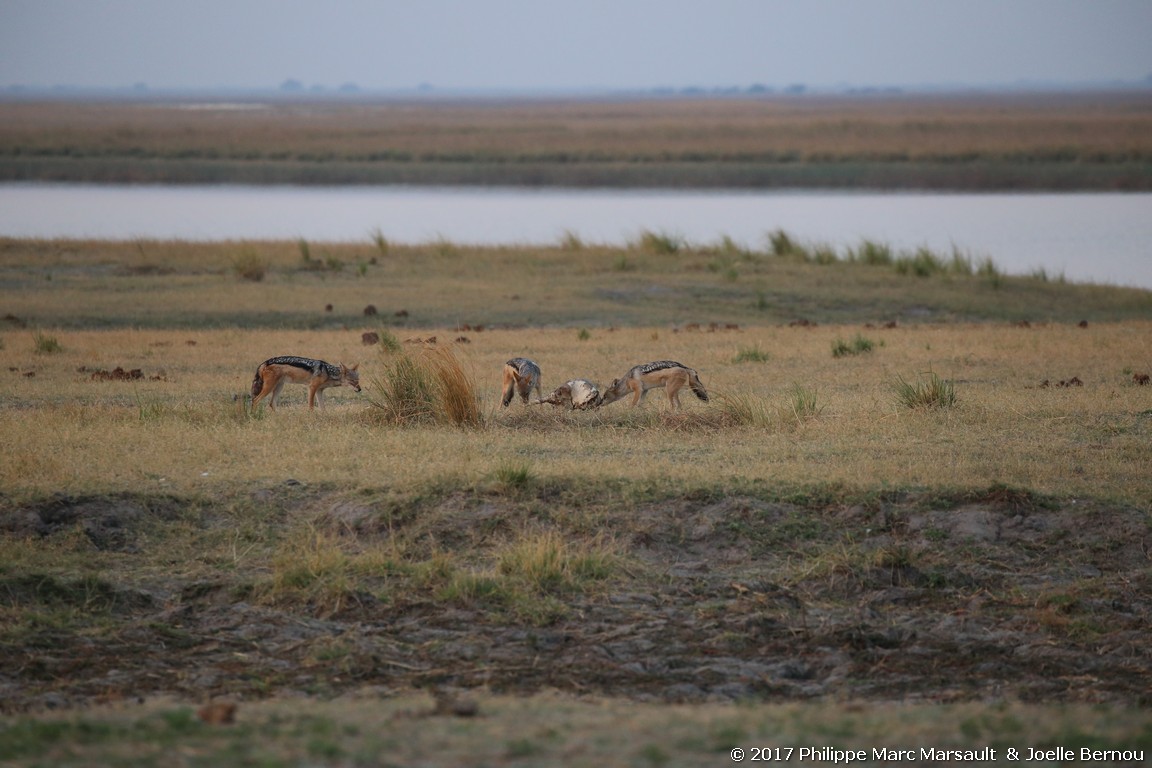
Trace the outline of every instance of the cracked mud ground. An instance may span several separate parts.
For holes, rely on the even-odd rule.
[[[986,493],[943,499],[905,493],[859,503],[700,495],[600,509],[582,534],[594,527],[615,542],[619,564],[610,578],[592,588],[547,595],[546,619],[529,620],[485,599],[450,599],[396,577],[352,579],[325,601],[266,592],[268,562],[242,567],[217,560],[190,568],[175,555],[166,567],[157,551],[169,529],[208,531],[237,526],[229,504],[156,496],[57,497],[33,502],[0,501],[0,536],[34,545],[69,536],[109,564],[95,574],[0,563],[0,605],[7,627],[0,632],[0,711],[21,712],[168,695],[199,702],[214,697],[333,696],[359,688],[387,694],[440,686],[523,694],[548,689],[653,701],[798,700],[1107,702],[1147,706],[1152,700],[1152,580],[1149,515],[1138,508],[1090,500],[1039,500],[1026,493],[994,488]],[[543,491],[514,497],[457,492],[423,500],[407,512],[372,497],[299,487],[259,491],[247,499],[281,526],[304,524],[351,549],[408,535],[409,542],[434,541],[438,552],[483,559],[488,546],[523,528],[562,528],[586,513]]]

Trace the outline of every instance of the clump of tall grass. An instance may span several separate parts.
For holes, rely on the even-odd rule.
[[[391,330],[386,327],[382,327],[377,333],[378,339],[378,343],[381,353],[386,354],[397,354],[402,350],[401,343],[397,336]]]
[[[978,276],[987,280],[996,289],[1000,288],[1003,282],[1004,277],[1000,270],[989,256],[981,260],[977,269]]]
[[[911,275],[919,277],[928,277],[934,274],[947,272],[946,262],[929,249],[925,247],[921,247],[911,254],[902,254],[895,259],[893,265],[896,272],[903,275]]]
[[[768,254],[778,257],[790,258],[802,262],[823,265],[832,265],[840,262],[841,258],[834,247],[828,244],[820,243],[812,244],[802,243],[796,240],[784,230],[780,229],[768,234]]]
[[[685,240],[680,236],[662,232],[655,232],[644,230],[635,245],[639,250],[658,255],[671,255],[679,252],[687,246]]]
[[[840,259],[835,250],[832,246],[824,244],[811,244],[803,243],[795,239],[788,233],[782,229],[778,229],[768,234],[768,253],[773,256],[792,259],[801,262],[825,265],[837,263]]]
[[[390,249],[390,243],[383,233],[378,227],[372,231],[371,236],[372,241],[381,256],[387,256]]]
[[[818,417],[823,410],[823,406],[819,404],[817,390],[808,388],[798,383],[794,383],[787,392],[785,402],[781,412],[785,419],[798,426]]]
[[[56,337],[39,332],[33,335],[34,352],[37,354],[53,354],[61,352],[64,349]]]
[[[814,263],[820,265],[831,265],[839,263],[841,259],[833,246],[826,244],[815,244],[809,248],[807,262]]]
[[[899,375],[893,387],[897,403],[911,409],[949,408],[955,405],[956,399],[953,382],[942,379],[935,373],[929,373],[927,377],[921,376],[914,382],[908,381]]]
[[[137,406],[139,420],[143,422],[156,421],[164,417],[168,410],[164,402],[151,398],[146,399],[140,395],[139,391],[135,391],[135,398]]]
[[[781,426],[788,428],[802,425],[818,417],[823,409],[816,391],[795,382],[786,393],[783,403],[774,407],[765,399],[749,394],[722,394],[715,397],[715,409],[710,409],[719,414],[720,426],[744,426],[762,428]]]
[[[376,392],[369,399],[389,424],[404,425],[435,423],[466,427],[482,427],[483,421],[475,384],[450,347],[423,347],[411,352],[400,353],[386,363],[382,375],[374,385]]]
[[[711,262],[708,266],[709,271],[722,274],[728,280],[733,282],[739,279],[739,272],[736,267],[734,257],[727,255],[722,255]]]
[[[335,272],[343,269],[343,262],[333,255],[328,255],[324,259],[314,258],[311,254],[311,248],[309,243],[303,237],[298,240],[298,249],[301,255],[302,269],[308,271],[331,271]]]
[[[959,276],[971,276],[974,272],[973,262],[970,256],[961,251],[958,247],[953,246],[951,258],[949,265],[949,273]]]
[[[559,532],[549,531],[528,533],[503,548],[497,558],[497,570],[499,574],[522,581],[535,591],[546,594],[586,591],[592,584],[605,580],[613,573],[617,557],[610,547],[600,540],[585,543],[570,540]]]
[[[768,238],[769,254],[780,257],[798,255],[806,258],[806,248],[801,244],[796,241],[784,229],[778,229],[768,234]]]
[[[561,250],[577,252],[584,250],[585,244],[578,234],[570,230],[566,230],[560,239],[560,246]]]
[[[518,620],[534,625],[547,625],[561,618],[569,609],[557,597],[588,592],[611,577],[618,569],[619,556],[615,548],[599,538],[588,541],[574,541],[555,531],[523,531],[496,551],[492,564],[475,568],[467,567],[459,558],[437,553],[428,562],[412,567],[415,587],[432,590],[435,599],[451,603],[480,604],[514,615]]]
[[[892,268],[897,274],[921,277],[937,275],[971,276],[975,274],[992,279],[993,285],[998,286],[1001,278],[998,268],[986,257],[978,267],[974,267],[972,258],[953,245],[951,256],[940,254],[923,245],[913,251],[897,251],[891,245],[864,238],[856,247],[847,247],[841,255],[830,245],[800,243],[781,228],[769,234],[769,253],[776,256],[793,258],[803,262],[824,265],[843,263]]]
[[[745,260],[751,260],[755,258],[756,254],[733,239],[729,235],[724,235],[716,246],[710,249],[712,251],[720,255],[731,258],[739,258]]]
[[[254,282],[261,282],[267,274],[268,262],[253,248],[248,246],[241,249],[232,259],[232,272],[242,279]]]
[[[758,345],[754,347],[742,347],[735,352],[732,361],[734,364],[747,363],[764,363],[770,361],[770,354],[764,351]]]
[[[494,474],[497,485],[506,492],[517,491],[528,487],[534,479],[534,473],[529,465],[510,461],[502,463],[496,467]]]
[[[1030,272],[1030,277],[1040,282],[1047,283],[1053,281],[1064,285],[1067,281],[1065,274],[1061,272],[1054,277],[1048,274],[1048,271],[1043,267],[1037,267]]]
[[[741,394],[719,394],[715,396],[715,411],[719,416],[720,426],[747,426],[763,428],[769,427],[773,422],[773,412],[764,399],[753,395]]]
[[[850,342],[840,338],[833,341],[832,346],[832,353],[833,357],[837,358],[862,354],[873,351],[874,343],[869,339],[858,333]]]
[[[865,238],[856,249],[849,249],[848,256],[849,261],[872,266],[891,266],[894,260],[894,254],[892,248],[887,244],[879,243]]]
[[[307,587],[319,580],[337,574],[342,575],[347,566],[348,559],[335,538],[324,532],[311,527],[299,532],[283,543],[272,559],[272,582],[276,589],[290,590]]]
[[[258,590],[262,598],[271,602],[304,600],[322,613],[338,612],[352,592],[352,559],[342,549],[336,538],[311,526],[291,536],[281,544],[272,559],[271,579]]]
[[[480,603],[492,608],[505,608],[522,600],[512,585],[486,572],[478,572],[459,568],[453,563],[448,563],[448,572],[442,576],[442,583],[435,592],[435,598],[451,603],[464,604]],[[551,618],[558,618],[561,611]],[[550,623],[541,620],[540,624]]]

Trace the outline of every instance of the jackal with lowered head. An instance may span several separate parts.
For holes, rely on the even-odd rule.
[[[634,366],[622,377],[614,380],[601,394],[600,405],[607,405],[632,393],[632,407],[637,406],[649,389],[665,388],[672,410],[680,408],[679,391],[687,385],[700,400],[707,402],[709,398],[707,392],[695,370],[675,361],[660,360]]]
[[[280,356],[267,359],[257,367],[251,388],[253,410],[264,396],[270,395],[269,409],[274,411],[281,388],[287,383],[308,384],[308,405],[311,410],[317,405],[323,406],[323,390],[333,387],[349,386],[357,392],[362,391],[359,381],[358,364],[348,367],[342,364],[333,364],[321,360],[296,356]]]
[[[541,378],[541,370],[535,362],[527,358],[517,357],[507,361],[503,369],[502,406],[507,407],[516,393],[524,403],[528,404],[532,389],[536,390],[537,399],[541,398],[542,391]]]

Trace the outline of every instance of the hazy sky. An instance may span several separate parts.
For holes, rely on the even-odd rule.
[[[153,88],[277,87],[287,79],[332,88],[352,82],[366,89],[409,89],[427,83],[439,89],[634,89],[806,84],[810,86],[1011,85],[1026,82],[1138,81],[1152,75],[1152,0],[617,0],[80,0],[0,0],[0,85],[122,87],[142,82]]]

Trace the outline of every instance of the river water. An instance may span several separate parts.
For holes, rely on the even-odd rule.
[[[790,191],[751,192],[739,191],[575,190],[499,188],[214,186],[147,186],[0,183],[0,236],[66,238],[226,240],[303,238],[312,241],[367,241],[377,232],[395,243],[420,243],[443,239],[459,244],[556,244],[569,232],[587,243],[625,244],[647,231],[680,237],[693,244],[713,244],[725,236],[745,246],[764,249],[768,233],[781,228],[800,241],[847,248],[867,239],[907,251],[923,246],[949,258],[955,248],[976,260],[989,257],[1006,273],[1027,274],[1042,270],[1051,278],[1152,288],[1152,194],[972,194]]]

